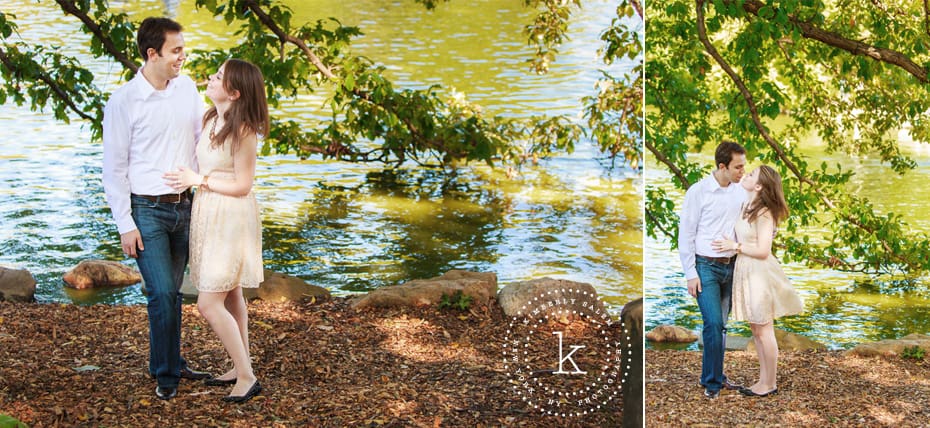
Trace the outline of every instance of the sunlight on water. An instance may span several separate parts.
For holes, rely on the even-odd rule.
[[[574,153],[526,168],[515,178],[480,164],[460,169],[454,177],[426,169],[405,168],[386,173],[379,166],[305,160],[286,155],[271,155],[258,160],[255,191],[262,211],[265,267],[297,276],[341,295],[438,275],[454,268],[497,272],[501,285],[546,275],[592,283],[615,310],[642,293],[642,175],[626,168],[610,168],[590,142],[583,142]],[[517,117],[548,114],[579,114],[582,96],[591,95],[601,66],[596,59],[599,32],[608,25],[615,6],[607,2],[589,2],[570,25],[572,40],[562,48],[549,76],[529,75],[525,61],[532,53],[521,32],[534,13],[511,1],[450,2],[429,13],[411,0],[387,2],[369,0],[358,2],[317,1],[291,2],[298,20],[335,16],[346,25],[359,25],[365,34],[353,46],[353,51],[386,66],[398,86],[422,88],[435,83],[458,90],[488,113]],[[38,281],[37,297],[41,302],[143,303],[139,286],[89,291],[63,288],[62,274],[85,258],[125,260],[101,186],[101,147],[78,122],[67,125],[22,106],[0,105],[0,133],[7,143],[0,146],[0,266],[29,269]],[[24,42],[60,46],[63,52],[76,55],[99,77],[100,90],[113,91],[119,84],[116,65],[93,59],[73,35],[81,34],[77,20],[64,16],[52,2],[19,2],[0,0],[0,9],[15,14]],[[184,24],[188,48],[232,46],[237,39],[225,22],[195,11],[192,2],[111,2],[111,8],[128,12],[134,20],[166,12]],[[313,127],[327,117],[322,108],[328,95],[322,90],[284,101],[274,115],[293,117]],[[626,61],[609,68],[618,75],[632,66]]]

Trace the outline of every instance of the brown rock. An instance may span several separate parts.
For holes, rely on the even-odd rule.
[[[399,285],[383,287],[372,291],[366,295],[352,300],[351,305],[357,309],[369,307],[389,307],[435,305],[440,302],[443,294],[451,295],[458,291],[472,298],[472,306],[487,306],[493,299],[497,291],[497,278],[494,272],[472,272],[460,270],[453,270],[435,278],[415,280]]]
[[[554,311],[575,310],[580,313],[590,315],[594,313],[607,314],[604,304],[597,297],[597,290],[590,284],[567,280],[545,277],[533,280],[512,283],[503,288],[499,294],[497,299],[505,314],[510,317],[521,315],[536,319],[547,317]],[[556,302],[556,304],[547,306],[546,302]]]
[[[81,289],[106,286],[126,286],[138,283],[142,280],[141,274],[135,269],[115,261],[95,260],[84,260],[63,276],[64,281],[70,286],[77,289]]]
[[[264,281],[256,288],[243,288],[243,295],[245,299],[250,300],[256,299],[277,302],[292,301],[299,302],[312,299],[316,302],[328,301],[332,296],[328,289],[308,283],[297,277],[275,272],[264,268]],[[191,281],[189,275],[185,275],[180,291],[183,296],[189,298],[197,298],[198,291]]]
[[[314,300],[318,302],[331,299],[331,293],[325,288],[310,284],[299,278],[265,269],[264,272],[264,280],[258,288],[243,288],[243,296],[249,300],[258,299],[266,301],[274,302]]]
[[[905,348],[910,348],[916,346],[924,349],[925,351],[930,352],[930,336],[922,334],[911,334],[898,339],[890,339],[860,344],[845,352],[846,355],[853,355],[865,357],[874,357],[878,356],[887,357],[894,357],[902,355]]]
[[[689,330],[679,326],[669,325],[659,325],[644,336],[649,340],[653,342],[689,343],[698,340],[698,338],[696,334]]]
[[[827,350],[826,346],[801,335],[776,328],[774,330],[777,344],[780,351],[785,351],[820,350]],[[751,338],[746,347],[746,352],[756,352],[754,343]]]
[[[36,281],[30,272],[26,270],[19,270],[0,267],[0,301],[23,302],[35,302],[35,296]]]

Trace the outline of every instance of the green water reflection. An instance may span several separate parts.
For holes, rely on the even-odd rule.
[[[451,176],[429,169],[405,168],[386,172],[376,165],[357,165],[275,155],[259,159],[255,183],[263,220],[264,259],[268,268],[295,275],[340,294],[363,291],[416,278],[436,276],[454,268],[497,272],[501,284],[550,275],[594,284],[615,310],[642,293],[642,178],[639,172],[609,167],[589,142],[582,142],[576,152],[524,169],[515,179],[481,165],[462,168]],[[328,1],[290,2],[298,20],[337,17],[343,24],[360,26],[365,34],[354,45],[354,51],[386,66],[390,76],[400,87],[422,87],[436,83],[460,91],[491,113],[521,117],[543,114],[578,114],[581,96],[590,95],[602,67],[596,59],[599,32],[608,25],[615,6],[607,2],[589,2],[570,25],[571,41],[562,48],[549,76],[528,75],[524,61],[532,54],[520,32],[534,14],[515,0],[444,3],[432,13],[412,1]],[[16,144],[0,144],[0,265],[29,269],[38,281],[37,299],[45,302],[142,303],[139,286],[91,291],[64,289],[60,276],[83,258],[124,260],[100,183],[101,148],[79,124],[66,125],[22,108],[4,104],[0,109],[0,135]],[[26,42],[60,46],[64,52],[77,55],[101,79],[102,90],[111,91],[119,85],[115,65],[92,59],[74,35],[80,34],[78,22],[64,16],[51,1],[25,3],[0,0],[0,9],[15,14]],[[194,10],[193,1],[145,1],[112,4],[134,18],[167,12],[185,25],[185,39],[189,48],[230,46],[236,42],[232,27]],[[319,91],[284,102],[275,115],[298,118],[311,126],[326,116],[321,108],[327,94]],[[629,62],[611,66],[615,74],[630,67]]]

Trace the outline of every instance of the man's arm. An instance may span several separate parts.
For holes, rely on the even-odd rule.
[[[132,257],[137,257],[136,249],[143,250],[141,237],[131,215],[130,188],[128,176],[129,156],[129,145],[131,138],[131,126],[128,113],[124,107],[120,106],[112,98],[104,108],[103,129],[103,184],[107,200],[121,236],[121,245],[124,253]]]
[[[679,254],[683,270],[688,283],[689,294],[696,297],[697,293],[701,292],[701,284],[695,266],[695,258],[696,254],[695,247],[696,234],[701,212],[701,194],[696,184],[686,192],[679,219],[679,227],[678,244]]]

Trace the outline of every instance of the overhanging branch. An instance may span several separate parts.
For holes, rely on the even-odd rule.
[[[710,41],[706,32],[704,5],[706,0],[696,0],[697,28],[698,36],[707,53],[715,60],[737,87],[749,108],[753,124],[764,140],[773,150],[777,156],[796,177],[801,182],[809,185],[823,203],[831,210],[837,209],[834,203],[810,178],[803,175],[795,164],[787,156],[783,149],[768,132],[762,124],[754,98],[739,75],[735,72],[729,64],[719,53]],[[876,231],[862,223],[859,219],[847,214],[844,219],[851,224],[868,233],[874,234]],[[879,239],[886,252],[892,257],[907,264],[903,257],[891,251],[891,246],[885,239]],[[747,0],[747,2],[754,2],[754,0]]]
[[[658,220],[654,213],[648,207],[644,211],[646,216],[652,223],[657,228],[666,236],[671,240],[676,236],[665,228],[663,226]]]
[[[329,79],[336,79],[336,77],[332,72],[309,48],[304,41],[285,32],[260,6],[255,0],[249,0],[244,3],[258,18],[262,24],[270,30],[283,42],[291,43],[298,47],[318,70]]]
[[[138,65],[119,50],[116,47],[109,35],[102,31],[99,25],[71,1],[63,0],[55,0],[59,5],[63,11],[78,18],[94,35],[102,44],[106,51],[125,67],[135,73],[138,71]]]
[[[680,168],[652,144],[649,139],[645,139],[644,143],[647,148],[656,158],[660,162],[668,167],[671,172],[676,176],[681,184],[683,189],[687,191],[691,184]]]
[[[907,56],[895,50],[878,47],[846,38],[838,34],[824,30],[790,15],[788,20],[800,29],[803,37],[819,41],[827,45],[850,52],[855,55],[867,56],[876,60],[899,67],[915,77],[922,83],[928,83],[928,71],[913,61]],[[767,5],[757,0],[746,0],[742,4],[743,10],[759,18],[759,11]],[[924,0],[925,12],[927,8],[927,0]],[[930,34],[930,24],[928,24],[928,34]]]
[[[47,73],[43,71],[41,72],[31,72],[24,76],[26,78],[33,78],[39,80],[49,87],[58,99],[81,118],[91,121],[97,119],[82,111],[72,100],[70,96],[64,88],[60,85]],[[23,74],[23,70],[17,68],[4,50],[0,47],[0,62],[14,74]]]

